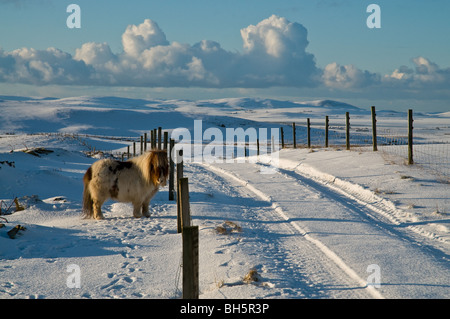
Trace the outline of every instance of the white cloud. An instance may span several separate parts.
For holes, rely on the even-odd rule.
[[[322,78],[323,82],[327,87],[339,89],[350,89],[367,87],[379,83],[379,75],[372,73],[368,71],[363,71],[352,65],[346,65],[342,66],[334,62],[326,66],[323,72]]]
[[[415,66],[415,70],[406,66],[402,66],[392,72],[393,73],[384,77],[385,82],[398,87],[411,88],[446,88],[450,87],[450,68],[444,69],[440,68],[437,64],[424,57],[418,57],[411,60]]]
[[[82,61],[89,65],[93,65],[97,67],[103,66],[109,62],[116,62],[116,56],[112,52],[108,44],[106,43],[98,43],[90,42],[82,45],[82,48],[76,49],[76,53],[74,57],[75,60]]]
[[[122,36],[122,43],[125,53],[133,57],[138,57],[145,50],[155,46],[164,46],[169,44],[164,33],[155,22],[147,18],[143,23],[137,26],[135,25],[129,25],[126,30]]]
[[[159,87],[163,88],[184,87],[225,88],[312,87],[330,89],[337,91],[365,94],[369,92],[410,93],[412,89],[429,93],[435,90],[442,94],[449,96],[450,78],[450,68],[444,69],[424,57],[418,57],[412,60],[413,67],[401,66],[389,75],[383,75],[360,69],[353,65],[341,65],[336,62],[326,65],[324,69],[317,68],[314,56],[306,51],[309,43],[307,29],[301,24],[289,21],[285,18],[274,15],[268,18],[240,30],[243,43],[243,52],[232,52],[224,50],[218,42],[204,39],[193,45],[167,41],[166,36],[157,23],[149,19],[138,25],[129,25],[122,35],[123,52],[114,53],[107,43],[86,42],[72,55],[57,49],[38,50],[31,48],[24,48],[6,52],[0,49],[0,82],[32,84],[39,85],[84,85],[136,87]]]
[[[379,94],[392,97],[403,97],[428,98],[431,96],[450,97],[450,68],[444,69],[440,67],[435,63],[424,57],[418,57],[411,60],[415,67],[413,68],[403,65],[396,69],[391,74],[383,75],[359,69],[352,65],[340,65],[336,62],[328,64],[323,70],[322,79],[324,85],[329,88],[335,90],[358,92],[363,95],[376,91]]]
[[[251,25],[241,30],[241,34],[243,41],[244,52],[236,62],[238,66],[236,71],[242,84],[246,83],[241,87],[263,87],[276,86],[307,87],[316,86],[318,82],[320,71],[316,66],[314,56],[305,50],[308,44],[306,27],[298,23],[291,23],[285,18],[273,15],[262,21],[256,25]]]
[[[114,54],[107,43],[86,43],[77,49],[74,56],[55,49],[40,51],[32,49],[22,49],[7,53],[2,52],[0,63],[0,80],[12,82],[43,84],[82,84],[84,75],[85,84],[164,87],[187,87],[192,86],[221,88],[226,87],[310,86],[316,85],[318,70],[315,65],[314,56],[305,51],[308,44],[307,31],[302,25],[274,15],[257,24],[241,30],[244,52],[240,53],[224,51],[218,42],[203,40],[193,46],[176,42],[170,43],[156,22],[147,19],[141,24],[128,26],[122,36],[123,52]]]
[[[12,83],[39,84],[37,85],[54,84],[84,84],[93,70],[83,62],[74,60],[71,55],[55,48],[49,48],[45,50],[39,50],[26,48],[22,48],[9,52],[0,51],[0,81]]]
[[[243,40],[243,47],[247,50],[247,54],[266,54],[276,58],[287,57],[293,57],[305,55],[305,50],[308,44],[306,27],[298,23],[291,23],[285,18],[273,15],[270,17],[262,21],[255,26],[251,25],[241,30],[241,36]]]

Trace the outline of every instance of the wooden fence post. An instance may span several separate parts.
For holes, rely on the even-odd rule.
[[[410,165],[414,164],[413,155],[413,111],[414,110],[410,109],[408,111],[408,164]]]
[[[151,149],[154,149],[155,147],[155,142],[156,136],[155,138],[154,130],[151,130],[150,133],[150,137],[151,135],[150,141]]]
[[[140,139],[140,153],[142,156],[143,152],[143,137],[141,134]]]
[[[175,200],[174,180],[174,171],[175,167],[174,160],[172,154],[172,153],[174,146],[174,140],[172,139],[170,139],[169,154],[169,166],[170,164],[169,173],[169,200],[171,201]]]
[[[153,141],[152,148],[156,148],[157,146],[157,129],[155,129],[157,128],[153,129],[153,137],[154,137]]]
[[[350,150],[350,119],[349,112],[346,112],[346,150]]]
[[[295,150],[296,146],[296,132],[295,127],[295,123],[294,121],[292,125],[293,133],[293,147]]]
[[[188,178],[179,178],[179,187],[181,207],[182,235],[183,257],[183,299],[198,299],[199,295],[199,247],[198,243],[199,239],[198,230],[198,226],[191,226],[190,218],[189,187]]]
[[[281,140],[282,150],[284,147],[284,132],[283,127],[280,127]]]
[[[147,138],[147,133],[144,133],[144,152],[147,151],[147,142],[148,136]]]
[[[188,227],[184,227],[182,234],[183,256],[183,299],[198,299],[199,295],[199,263],[198,226],[190,226]]]
[[[162,148],[162,128],[160,127],[158,127],[158,149],[161,150]]]
[[[308,148],[311,148],[311,141],[310,126],[310,118],[307,118],[307,144]]]
[[[180,199],[181,206],[180,210],[181,214],[181,226],[182,230],[186,227],[192,226],[191,225],[190,207],[189,200],[189,189],[188,178],[183,177],[179,179],[179,183]]]
[[[164,132],[164,136],[163,149],[166,150],[167,150],[168,146],[168,132],[166,131]]]
[[[136,142],[133,142],[133,157],[137,156],[136,155]]]
[[[327,115],[325,118],[325,147],[328,148],[329,146],[329,118]]]
[[[180,179],[183,178],[183,150],[179,150],[177,161],[177,213],[177,227],[178,233],[182,233],[182,224],[181,217],[182,219],[181,212],[181,200],[180,183]]]
[[[375,106],[373,106],[371,107],[372,123],[372,131],[373,147],[373,151],[377,151],[377,137],[376,122],[376,117]]]

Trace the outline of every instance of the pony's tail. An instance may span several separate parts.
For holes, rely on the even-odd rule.
[[[86,172],[83,178],[84,187],[83,194],[83,212],[82,214],[83,218],[92,218],[94,213],[93,208],[93,202],[91,194],[88,186],[92,178],[92,171],[91,166]]]

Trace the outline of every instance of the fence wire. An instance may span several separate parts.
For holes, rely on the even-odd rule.
[[[441,180],[445,182],[450,182],[450,139],[446,140],[437,140],[433,138],[433,133],[421,134],[423,130],[418,126],[413,129],[413,158],[414,164],[432,172]],[[387,154],[403,159],[406,164],[408,159],[408,135],[407,128],[387,128],[377,124],[377,146],[378,150]],[[371,151],[373,143],[371,120],[369,118],[366,125],[360,121],[354,125],[350,124],[350,143],[351,149],[358,149],[358,151]],[[341,148],[346,146],[346,135],[345,118],[341,119],[334,119],[330,122],[328,130],[328,146]],[[311,123],[310,130],[310,138],[311,148],[325,147],[326,134],[324,120],[323,123],[317,122]],[[296,143],[298,147],[306,147],[308,143],[307,126],[303,123],[296,123]],[[292,134],[292,126],[286,126],[284,129],[284,137],[285,145],[291,148],[293,143]],[[405,118],[405,126],[408,124]]]

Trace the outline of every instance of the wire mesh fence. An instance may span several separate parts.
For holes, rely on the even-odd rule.
[[[358,119],[347,128],[344,117],[336,117],[330,120],[326,129],[326,121],[315,119],[310,122],[309,130],[306,123],[295,123],[296,141],[296,147],[325,147],[344,148],[349,144],[350,150],[367,151],[373,151],[373,130],[370,118]],[[439,132],[439,127],[432,128],[424,126],[419,122],[414,122],[412,149],[412,159],[414,164],[433,172],[441,181],[450,182],[450,137],[449,133]],[[402,123],[390,126],[391,119],[386,119],[387,123],[383,123],[383,119],[377,120],[376,135],[376,144],[379,151],[401,159],[408,164],[408,123],[406,117]],[[287,147],[293,147],[293,126],[286,124],[284,128],[284,142]],[[450,125],[445,128],[450,130]]]
[[[345,117],[335,115],[328,120],[315,118],[309,121],[309,128],[306,119],[303,123],[295,122],[296,142],[296,147],[322,147],[345,148],[349,146],[350,150],[371,151],[373,144],[373,131],[371,119],[366,116],[353,116],[347,128]],[[415,121],[413,132],[413,160],[414,164],[431,171],[442,181],[450,182],[450,124],[444,127],[446,132],[440,131],[439,127],[430,127]],[[394,120],[388,117],[382,117],[376,121],[376,138],[378,150],[408,162],[408,123],[407,118]],[[130,137],[124,138],[116,138],[130,143],[127,151],[103,151],[117,158],[126,159],[142,152],[142,137],[140,144],[138,137],[134,138]],[[276,141],[274,145],[278,148],[283,142],[286,147],[293,147],[293,123],[284,123],[280,142]],[[245,144],[241,153],[252,155],[256,151],[256,145]],[[272,150],[274,141],[267,140],[266,145],[261,141],[261,147]],[[85,139],[94,137],[86,135],[81,137]],[[237,149],[236,156],[240,154]],[[95,148],[91,151],[96,152]]]

